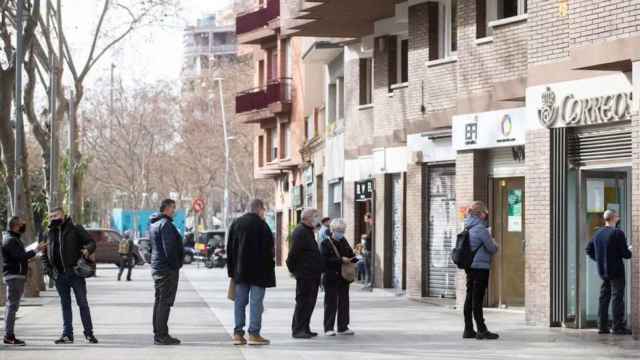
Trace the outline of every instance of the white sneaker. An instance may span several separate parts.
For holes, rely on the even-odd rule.
[[[325,336],[332,337],[332,336],[336,336],[336,332],[334,331],[327,331],[326,333],[325,331]]]
[[[338,335],[355,335],[354,331],[350,330],[352,329],[347,329],[347,330],[340,332],[338,332]]]

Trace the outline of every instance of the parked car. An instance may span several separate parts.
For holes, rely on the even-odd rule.
[[[96,250],[94,254],[94,259],[96,263],[109,263],[119,265],[120,261],[120,256],[118,252],[118,247],[120,242],[124,237],[116,231],[108,229],[87,229],[87,231],[92,238],[96,243]],[[133,256],[135,261],[135,265],[143,265],[145,261],[138,247],[134,243]]]

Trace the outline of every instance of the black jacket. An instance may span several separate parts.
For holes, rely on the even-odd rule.
[[[151,253],[151,267],[154,272],[158,272],[177,271],[182,267],[183,263],[184,251],[182,237],[173,223],[172,219],[162,214],[155,214],[151,219],[150,231]]]
[[[60,226],[49,226],[48,241],[47,246],[43,252],[43,261],[45,266],[49,271],[54,270],[61,272],[68,272],[73,270],[82,255],[81,251],[86,248],[91,255],[96,250],[96,243],[82,226],[74,224],[71,218],[67,217]]]
[[[227,257],[227,269],[229,277],[234,279],[235,283],[242,283],[267,288],[276,286],[275,269],[275,255],[273,234],[265,221],[256,214],[252,213],[247,213],[234,221],[229,229],[227,247],[226,251]]]
[[[626,237],[622,230],[610,227],[601,227],[594,235],[593,239],[588,244],[586,250],[587,255],[592,259],[597,262],[599,274],[603,280],[619,278],[625,276],[625,271],[623,259],[630,259],[632,255],[631,251],[628,249]]]
[[[28,260],[35,256],[36,252],[32,250],[27,252],[25,251],[25,247],[20,238],[21,235],[10,231],[3,234],[2,245],[3,273],[5,278],[13,276],[26,276],[28,268]]]
[[[313,228],[300,223],[295,229],[292,234],[292,245],[287,258],[286,263],[289,271],[297,278],[310,278],[315,279],[319,278],[324,270],[324,259],[321,254],[315,239]]]
[[[331,282],[343,279],[341,275],[342,265],[342,261],[341,257],[344,257],[353,258],[355,255],[346,238],[338,241],[330,238],[327,238],[321,243],[320,248],[321,253],[324,258],[325,264],[324,280]],[[340,255],[340,257],[337,256],[330,242],[333,242]]]

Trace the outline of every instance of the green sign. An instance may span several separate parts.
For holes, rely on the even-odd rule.
[[[520,189],[509,190],[508,197],[508,232],[522,232],[522,207],[523,203],[522,190]]]

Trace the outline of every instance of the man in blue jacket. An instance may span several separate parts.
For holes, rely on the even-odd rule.
[[[475,201],[469,209],[467,218],[465,220],[465,226],[469,232],[469,239],[471,250],[476,252],[472,263],[469,269],[466,269],[466,297],[464,305],[464,309],[465,329],[463,334],[463,338],[475,338],[479,340],[494,340],[499,338],[498,334],[493,333],[488,330],[483,315],[483,303],[488,284],[492,257],[497,251],[497,247],[488,229],[488,212],[484,203],[480,201]],[[474,330],[473,323],[474,319],[477,327],[477,332]]]
[[[150,231],[151,249],[151,261],[152,275],[155,285],[155,300],[153,314],[154,344],[159,345],[179,345],[181,341],[169,335],[168,322],[171,308],[174,304],[177,292],[179,279],[179,271],[183,264],[184,253],[182,238],[172,221],[176,210],[176,202],[171,199],[166,199],[161,202],[160,214],[154,214],[151,219]]]
[[[609,334],[609,307],[613,291],[612,311],[613,315],[613,333],[617,335],[630,335],[631,331],[626,327],[624,298],[625,292],[625,270],[623,259],[630,259],[632,254],[628,247],[625,233],[616,227],[621,218],[615,210],[606,210],[604,214],[605,226],[597,230],[592,239],[587,245],[586,252],[589,257],[597,262],[599,275],[603,281],[599,301],[599,334]]]

